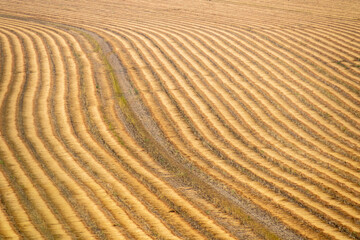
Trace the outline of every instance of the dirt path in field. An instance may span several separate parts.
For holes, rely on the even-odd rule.
[[[228,148],[220,142],[216,140],[216,136],[208,137],[209,142],[215,141],[215,145],[220,146],[229,154],[233,151]],[[193,99],[199,99],[196,103],[202,109],[206,109],[206,108],[199,98],[193,94],[189,96]],[[196,110],[192,110],[187,106],[185,106],[186,111],[190,111],[188,115],[193,117],[197,116]],[[201,130],[207,136],[210,131],[205,128],[200,124],[196,124],[197,128]],[[260,176],[265,176],[261,172],[257,171],[250,166],[252,165],[246,165],[246,168],[256,172]],[[185,96],[177,95],[177,102],[182,102],[182,99],[186,99],[189,97]],[[290,204],[288,209],[296,209],[297,212],[301,210],[294,205]],[[170,66],[170,63],[166,62],[166,60],[162,59],[161,65]],[[326,225],[318,221],[319,227],[327,229]],[[153,59],[146,54],[150,62],[155,63],[157,60]],[[146,50],[140,46],[138,46],[144,54],[149,50]],[[177,81],[181,84],[180,85],[188,89],[187,91],[191,91],[190,89],[181,83],[181,81]],[[216,128],[221,127],[221,123],[215,123]],[[236,153],[231,155],[233,159],[236,159],[237,157]],[[172,80],[166,79],[164,75],[164,79],[167,84]],[[211,113],[206,110],[206,116],[211,116]],[[336,232],[328,228],[329,232],[335,233]],[[178,59],[176,59],[175,62],[179,63],[182,62]],[[174,73],[177,70],[173,69],[170,72]],[[223,133],[227,131],[223,128],[221,131]],[[216,121],[215,118],[211,118],[211,121]],[[201,117],[199,117],[197,122],[200,122]],[[261,191],[265,192],[270,193],[264,189]],[[302,215],[306,215],[306,212],[302,212]],[[156,69],[159,69],[159,66],[155,66]],[[233,139],[232,142],[236,141],[236,139]],[[274,183],[275,178],[271,181]],[[272,170],[274,171],[277,169],[273,168]],[[175,96],[178,93],[178,92],[175,92]],[[226,137],[228,138],[231,136],[229,135]],[[179,79],[180,75],[176,78]],[[281,184],[278,181],[277,184]],[[314,220],[311,222],[315,223]],[[259,188],[261,186],[258,186],[258,190]],[[261,164],[260,162],[257,163]],[[167,48],[162,48],[165,49]]]
[[[134,87],[130,82],[125,70],[122,65],[117,56],[113,53],[113,49],[105,42],[105,40],[93,33],[87,32],[89,34],[98,42],[103,50],[105,55],[108,56],[109,61],[114,69],[118,80],[122,89],[127,89],[123,92],[126,99],[130,104],[136,115],[140,120],[145,128],[154,138],[158,144],[167,149],[167,152],[172,155],[175,159],[180,156],[173,155],[172,152],[175,152],[170,145],[166,139],[162,134],[162,132],[153,119],[151,115],[141,101],[135,91]],[[262,217],[264,222],[266,221],[272,228],[272,230],[277,229],[277,233],[281,233],[283,236],[287,236],[291,239],[297,238],[291,232],[284,230],[285,228],[279,226],[271,225],[269,221],[265,220],[266,218]],[[256,210],[252,212],[257,214],[256,218],[261,218],[260,210]],[[244,208],[254,209],[253,207],[249,208],[246,204],[242,204]],[[240,202],[236,202],[237,206]]]

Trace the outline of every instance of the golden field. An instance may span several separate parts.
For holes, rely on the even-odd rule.
[[[360,239],[360,1],[306,0],[208,0],[182,1],[102,0],[0,1],[0,239]]]

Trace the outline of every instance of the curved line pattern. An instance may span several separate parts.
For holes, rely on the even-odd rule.
[[[360,56],[359,27],[356,13],[350,5],[358,6],[356,1],[337,6],[331,14],[325,2],[314,5],[290,2],[281,6],[279,1],[222,1],[179,3],[175,1],[131,1],[120,4],[110,1],[84,1],[70,3],[65,7],[59,0],[50,9],[41,1],[34,1],[32,7],[16,2],[6,5],[0,4],[0,44],[0,238],[61,239],[205,239],[360,239]],[[315,14],[313,20],[300,18],[307,14]],[[80,8],[75,15],[70,8]],[[236,8],[243,13],[242,17],[236,13]],[[93,14],[100,6],[103,11]],[[123,15],[114,18],[116,12]]]

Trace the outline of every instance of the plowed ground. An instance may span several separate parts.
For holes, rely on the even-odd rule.
[[[360,239],[360,1],[248,0],[144,1],[139,0],[121,1],[4,1],[0,1],[0,239]]]

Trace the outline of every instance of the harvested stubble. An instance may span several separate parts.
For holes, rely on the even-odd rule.
[[[262,1],[234,0],[194,1],[102,1],[52,2],[51,6],[39,0],[29,3],[0,1],[0,238],[61,239],[300,239],[360,239],[360,233],[360,72],[359,67],[360,52],[359,1],[345,1]]]

